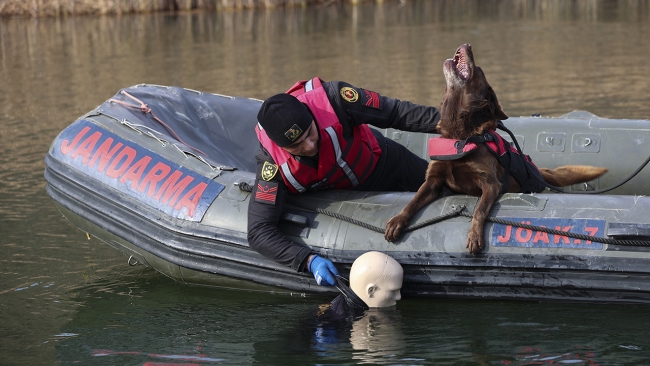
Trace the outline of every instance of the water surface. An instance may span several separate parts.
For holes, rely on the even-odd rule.
[[[650,1],[409,0],[353,7],[341,4],[284,10],[139,15],[116,17],[73,17],[57,19],[0,19],[0,360],[0,364],[235,364],[436,364],[523,365],[538,364],[637,365],[650,363],[650,312],[643,306],[583,305],[513,302],[404,299],[395,310],[369,313],[353,322],[325,323],[316,321],[313,307],[331,299],[182,286],[143,266],[129,267],[124,256],[70,225],[58,212],[45,192],[43,159],[56,134],[81,115],[114,95],[121,88],[141,83],[182,86],[191,89],[262,99],[289,88],[295,81],[318,76],[326,80],[339,79],[396,98],[437,106],[445,89],[441,65],[463,43],[472,43],[477,64],[483,68],[506,113],[513,116],[536,113],[555,117],[579,108],[609,118],[650,119]]]

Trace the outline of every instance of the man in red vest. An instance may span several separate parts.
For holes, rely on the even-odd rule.
[[[307,246],[288,240],[277,228],[287,195],[330,188],[372,191],[417,191],[424,181],[428,162],[412,153],[403,146],[385,137],[378,130],[367,127],[390,128],[415,132],[435,133],[440,114],[436,108],[385,97],[375,92],[338,81],[324,82],[318,78],[297,83],[285,93],[274,95],[263,103],[258,115],[257,135],[261,145],[258,155],[257,177],[248,213],[248,239],[250,247],[268,258],[301,272],[310,271],[320,285],[334,285],[338,272],[331,261],[318,255]]]

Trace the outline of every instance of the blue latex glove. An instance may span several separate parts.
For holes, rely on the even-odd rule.
[[[313,275],[319,285],[332,286],[336,284],[335,280],[335,276],[339,275],[337,270],[333,263],[329,260],[321,257],[315,254],[309,263],[308,269]]]

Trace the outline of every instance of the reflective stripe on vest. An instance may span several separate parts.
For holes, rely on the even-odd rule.
[[[357,186],[359,183],[357,176],[353,172],[349,166],[346,161],[343,160],[342,154],[342,150],[336,133],[331,126],[325,129],[325,130],[329,135],[335,151],[336,161],[338,165],[344,172],[348,178],[351,182],[353,186]]]
[[[335,130],[330,126],[324,130],[329,135],[334,149],[336,162],[339,168],[343,170],[353,186],[357,186],[359,184],[359,180],[342,156],[342,150]],[[283,174],[287,180],[298,192],[302,192],[307,191],[305,187],[299,183],[292,173],[287,162],[285,162],[280,166]],[[327,175],[329,176],[336,167],[333,168]]]
[[[285,162],[280,166],[283,175],[286,179],[293,187],[295,189],[299,192],[302,193],[306,191],[306,188],[299,183],[293,175],[291,171],[287,162]]]
[[[309,91],[313,90],[313,79],[311,79],[305,83],[305,88],[304,86],[305,92],[309,92]]]

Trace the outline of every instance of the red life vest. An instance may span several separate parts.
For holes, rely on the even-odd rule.
[[[440,137],[434,137],[428,139],[428,152],[431,160],[457,160],[475,151],[477,146],[476,143]]]
[[[473,136],[465,140],[457,140],[438,137],[429,139],[428,144],[429,157],[433,160],[456,160],[474,152],[477,147],[476,143],[485,143],[489,150],[497,159],[501,165],[505,167],[504,175],[500,179],[502,186],[501,194],[508,192],[510,184],[509,175],[514,176],[520,187],[519,193],[542,192],[546,187],[543,183],[543,177],[528,155],[521,156],[515,147],[512,146],[505,140],[493,129],[484,134],[479,136]]]
[[[308,107],[314,117],[319,133],[318,169],[314,168],[299,161],[295,157],[278,146],[269,138],[258,122],[256,129],[258,138],[262,145],[269,153],[278,166],[282,177],[289,190],[294,193],[327,188],[345,189],[357,186],[364,181],[374,169],[381,154],[381,149],[374,135],[367,125],[352,126],[352,135],[346,139],[343,135],[343,128],[330,102],[320,79],[316,77],[307,81],[300,81],[290,88],[287,92],[295,97]]]

